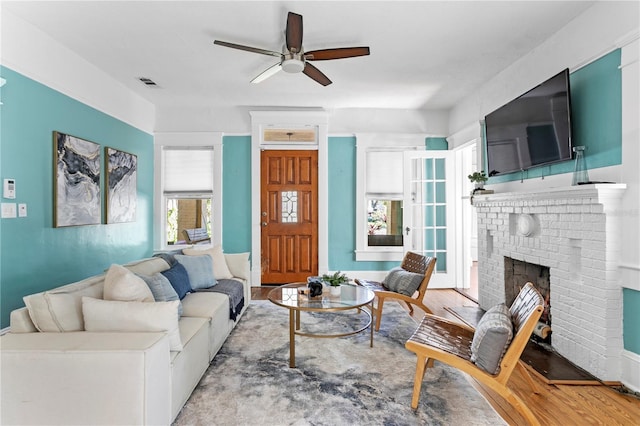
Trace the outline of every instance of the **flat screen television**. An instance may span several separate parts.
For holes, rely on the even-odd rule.
[[[571,107],[569,85],[569,70],[566,69],[486,116],[485,121],[487,148],[487,161],[488,175],[493,176],[525,170],[535,167],[572,159],[571,134]]]

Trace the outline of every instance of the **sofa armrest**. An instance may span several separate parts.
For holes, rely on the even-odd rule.
[[[250,287],[250,266],[249,257],[250,253],[224,253],[225,260],[230,271],[234,277],[240,278],[248,282]]]
[[[24,307],[17,309],[13,310],[10,314],[10,329],[12,333],[27,333],[38,332],[38,331],[33,322],[26,307]]]
[[[165,333],[114,333],[69,332],[65,333],[7,333],[0,338],[2,371],[1,390],[1,424],[169,424],[171,420],[171,380],[169,343]]]

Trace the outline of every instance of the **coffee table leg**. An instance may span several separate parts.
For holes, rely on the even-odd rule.
[[[293,309],[289,309],[290,335],[290,368],[295,368],[295,337],[296,321],[296,317]],[[299,315],[299,310],[298,313]]]

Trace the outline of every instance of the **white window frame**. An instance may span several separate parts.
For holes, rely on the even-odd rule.
[[[159,133],[155,134],[154,173],[154,249],[159,250],[169,250],[183,247],[189,245],[168,245],[166,239],[167,215],[166,207],[168,198],[175,198],[175,193],[168,197],[164,192],[163,155],[167,147],[178,148],[199,147],[212,149],[214,169],[213,178],[213,193],[211,197],[212,208],[211,227],[212,236],[211,245],[222,245],[222,235],[223,225],[222,221],[223,199],[222,195],[223,157],[223,146],[222,142],[223,132],[199,132],[195,133],[177,132],[175,133]],[[195,194],[190,194],[182,198],[199,198],[204,199],[209,198],[209,193],[202,196]]]
[[[383,134],[357,133],[356,138],[356,244],[355,255],[356,261],[400,261],[404,255],[404,248],[400,246],[368,246],[367,237],[368,232],[367,223],[367,202],[366,183],[367,151],[380,151],[387,152],[398,151],[402,152],[407,151],[425,150],[426,134]],[[380,194],[380,199],[391,199],[389,194]],[[403,194],[397,194],[393,199],[402,199]],[[400,170],[403,164],[399,164]]]

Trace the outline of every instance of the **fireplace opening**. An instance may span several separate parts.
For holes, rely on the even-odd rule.
[[[544,310],[536,327],[532,335],[532,340],[538,343],[551,345],[551,326],[550,283],[550,268],[545,266],[526,262],[507,257],[504,257],[505,303],[509,306],[514,301],[521,288],[528,282],[531,282],[541,294],[545,302]]]

